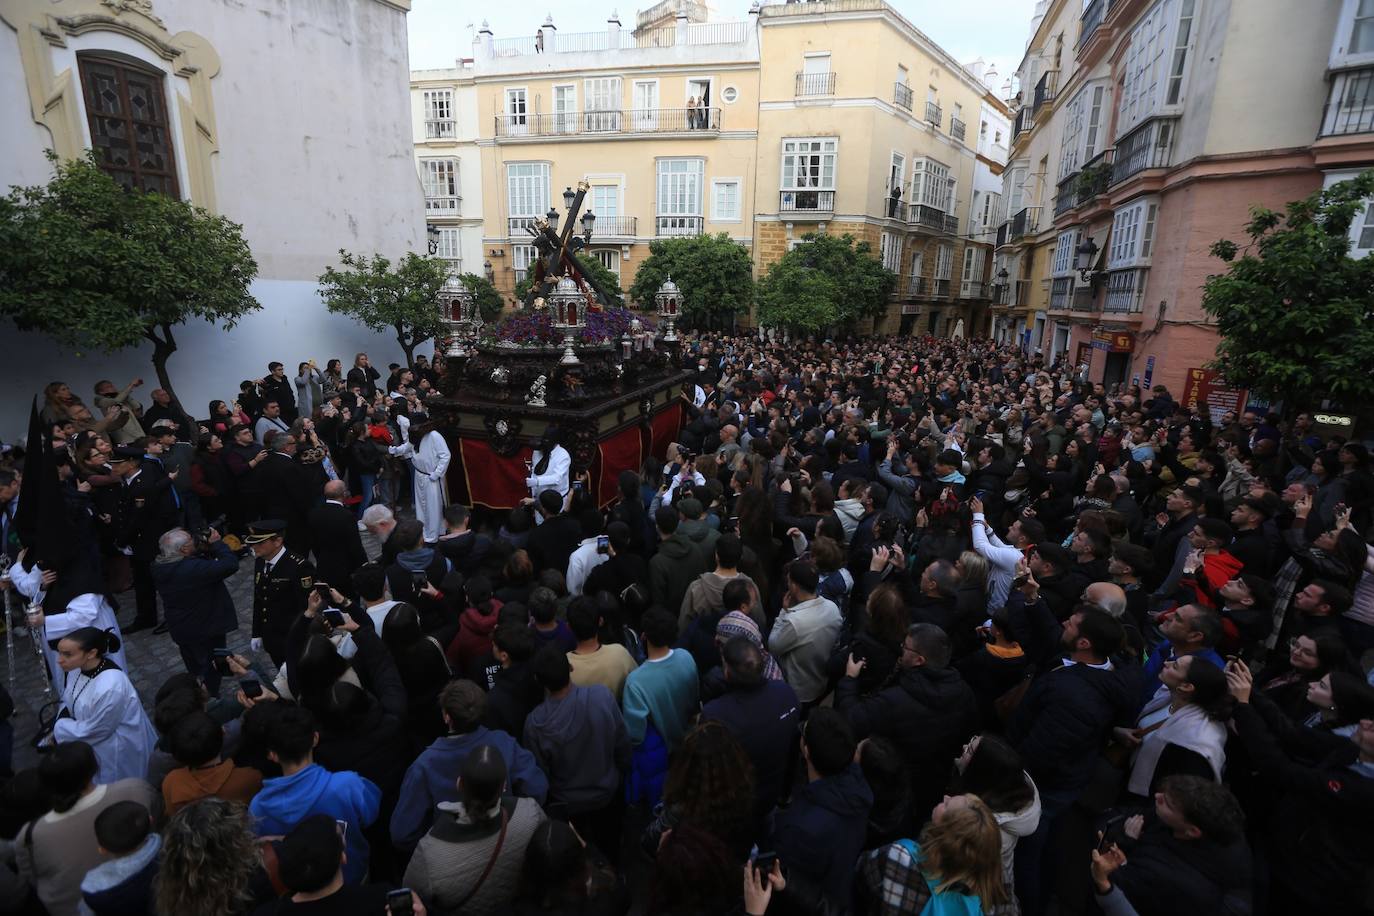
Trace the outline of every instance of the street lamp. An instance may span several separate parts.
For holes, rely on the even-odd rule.
[[[565,211],[571,211],[577,195],[569,185],[563,193],[562,196],[565,206]]]
[[[596,218],[595,214],[591,210],[587,210],[582,216],[580,220],[584,235],[587,244],[590,244],[593,232],[593,229]]]
[[[554,329],[562,331],[564,352],[560,362],[564,365],[574,365],[580,363],[574,351],[575,335],[586,326],[585,300],[582,292],[571,276],[563,275],[548,298],[551,311],[551,323]]]
[[[1088,284],[1094,280],[1096,272],[1092,270],[1093,261],[1099,249],[1095,242],[1090,238],[1086,238],[1075,248],[1075,267],[1079,272],[1081,281]]]
[[[486,260],[483,265],[484,275],[488,282],[494,282],[494,268],[492,263],[490,260]]]
[[[546,215],[547,220],[550,226],[556,226],[558,222],[558,211],[551,205]]]
[[[438,253],[440,241],[440,231],[438,227],[432,224],[427,224],[427,246],[429,255],[434,256]]]
[[[669,275],[661,286],[655,297],[658,317],[666,322],[665,333],[663,339],[666,343],[676,343],[678,339],[675,333],[674,324],[678,314],[681,298],[680,290]]]

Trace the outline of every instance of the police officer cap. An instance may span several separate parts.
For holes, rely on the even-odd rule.
[[[275,537],[283,536],[288,523],[280,519],[263,519],[250,524],[248,536],[244,540],[244,545],[251,545],[263,543]]]
[[[112,458],[114,462],[127,461],[141,461],[144,456],[144,451],[133,446],[123,445],[114,448],[112,452]]]

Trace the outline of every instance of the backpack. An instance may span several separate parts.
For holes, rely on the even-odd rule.
[[[931,894],[921,912],[921,916],[982,916],[983,912],[981,899],[976,895],[959,893],[957,887],[939,892],[923,872],[922,877],[926,882]],[[920,858],[919,847],[912,839],[901,839],[896,842],[903,849],[917,862]]]

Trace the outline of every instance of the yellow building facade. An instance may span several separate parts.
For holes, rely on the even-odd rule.
[[[452,73],[459,97],[474,109],[472,143],[480,169],[481,260],[499,290],[510,297],[535,256],[526,227],[553,208],[562,216],[564,190],[585,179],[591,187],[585,207],[596,215],[590,252],[628,287],[654,239],[722,232],[751,251],[759,276],[807,233],[852,234],[902,278],[887,315],[874,325],[877,330],[942,333],[981,333],[990,300],[988,277],[998,207],[978,187],[977,172],[1001,169],[992,145],[979,154],[979,137],[992,138],[986,112],[1007,112],[982,82],[880,0],[827,0],[808,4],[763,4],[744,21],[712,22],[698,4],[661,4],[640,14],[632,27],[612,18],[601,31],[565,34],[549,19],[534,37],[501,38],[480,30],[470,59]],[[444,73],[424,70],[412,79],[412,94],[432,91]],[[433,153],[417,129],[417,160]]]

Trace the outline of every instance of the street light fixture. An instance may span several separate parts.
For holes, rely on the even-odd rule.
[[[563,193],[562,196],[565,206],[565,210],[571,211],[577,195],[569,185]]]
[[[427,224],[427,248],[429,256],[434,256],[438,253],[440,241],[440,231],[438,227],[432,224]]]
[[[464,358],[468,355],[466,345],[468,336],[474,334],[480,322],[474,296],[467,286],[457,275],[449,274],[440,289],[438,299],[441,317],[447,324],[449,331],[449,343],[444,355],[455,358]]]
[[[1097,272],[1092,269],[1093,261],[1099,250],[1095,242],[1091,238],[1087,238],[1075,248],[1075,266],[1083,283],[1094,283]]]
[[[591,240],[596,216],[591,210],[587,210],[582,216],[580,220],[586,242],[589,244]]]

